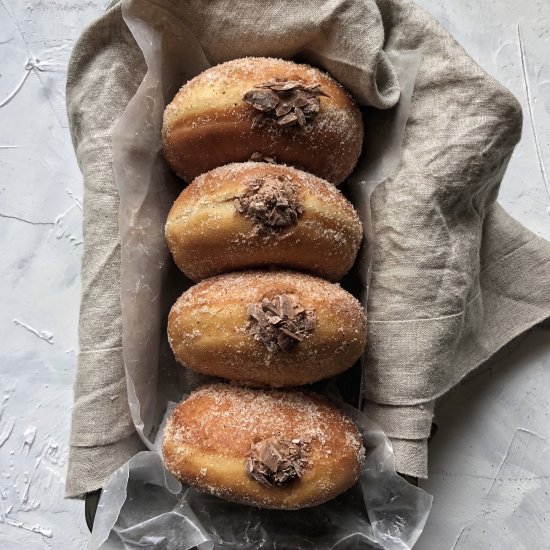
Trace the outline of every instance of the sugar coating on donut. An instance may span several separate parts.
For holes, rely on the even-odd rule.
[[[275,175],[288,176],[294,184],[298,184],[310,193],[321,196],[324,201],[328,201],[337,207],[343,209],[351,215],[357,215],[352,203],[346,199],[338,188],[328,181],[298,168],[284,164],[249,161],[240,163],[231,163],[216,168],[195,178],[191,184],[179,196],[192,198],[201,203],[210,203],[209,193],[227,188],[228,183],[241,183],[246,177],[254,178],[263,175]]]
[[[209,470],[199,466],[199,475],[189,474],[186,460],[190,449],[216,454],[220,457],[242,461],[243,473],[250,454],[251,445],[271,437],[279,437],[291,440],[307,441],[308,453],[303,480],[290,481],[287,488],[292,491],[292,483],[300,483],[315,479],[320,502],[335,489],[331,477],[325,471],[321,479],[315,475],[315,469],[334,468],[333,476],[354,474],[341,472],[340,460],[352,460],[350,471],[360,472],[365,458],[365,452],[360,435],[352,421],[337,407],[325,399],[311,393],[297,392],[265,391],[225,384],[214,384],[201,388],[193,393],[175,409],[167,423],[163,436],[164,460],[167,468],[177,476],[215,495],[241,500],[238,495],[230,495],[225,487],[208,483]],[[261,492],[262,505],[270,506],[269,489]]]
[[[216,122],[219,107],[224,104],[224,108],[243,120],[249,120],[255,113],[248,108],[243,112],[237,112],[233,109],[243,101],[239,94],[239,103],[228,104],[215,101],[227,94],[227,90],[243,89],[243,82],[246,90],[253,88],[255,84],[261,84],[262,79],[257,77],[258,71],[276,70],[301,80],[310,85],[318,85],[324,89],[336,90],[355,107],[355,103],[350,93],[327,73],[310,66],[276,58],[247,57],[225,62],[204,71],[183,85],[173,100],[165,109],[165,119],[168,123],[184,111],[189,114],[201,113],[193,122],[195,126]],[[333,95],[321,98],[321,110],[314,122],[301,127],[291,129],[292,135],[307,134],[315,128],[322,133],[329,132],[341,136],[343,146],[351,136],[355,138],[362,128],[355,111],[350,110],[349,105],[342,105],[342,101],[337,103]],[[201,100],[197,105],[186,102],[186,95],[196,91],[200,92]],[[278,136],[282,129],[275,123],[263,126],[264,130]],[[168,126],[165,131],[171,132]],[[315,142],[310,143],[315,148]]]
[[[242,255],[247,246],[254,247],[249,253],[247,260],[251,266],[261,267],[261,260],[266,266],[275,254],[274,244],[281,247],[277,257],[289,258],[289,250],[307,249],[308,257],[314,257],[312,251],[318,248],[323,251],[316,265],[286,266],[309,270],[334,280],[338,279],[350,268],[362,238],[362,225],[352,204],[329,182],[300,170],[287,166],[254,162],[230,164],[213,170],[196,178],[181,194],[175,203],[168,217],[165,233],[169,248],[177,256],[180,242],[184,242],[188,235],[195,244],[200,237],[211,243],[215,234],[221,235],[223,239],[223,257],[201,257],[200,250],[182,250],[181,268],[195,279],[205,278],[195,276],[193,269],[196,263],[198,271],[212,275],[220,272],[228,256]],[[281,178],[288,182],[297,193],[294,204],[298,205],[296,223],[280,228],[276,231],[259,231],[256,223],[240,224],[231,222],[240,212],[227,208],[228,202],[237,200],[247,193],[247,186],[258,179],[268,181],[274,178]],[[196,216],[200,211],[207,212],[207,216]]]
[[[258,302],[274,293],[276,288],[281,292],[286,291],[297,296],[305,304],[322,304],[323,307],[335,309],[340,317],[346,318],[354,317],[361,321],[365,322],[365,313],[359,301],[337,283],[331,283],[322,279],[302,273],[291,271],[249,271],[235,272],[212,277],[196,284],[181,295],[173,306],[172,310],[175,315],[180,315],[186,307],[198,307],[202,312],[215,314],[219,307],[219,303],[233,303],[237,300],[242,301],[244,312],[248,303]],[[356,333],[360,333],[362,327],[355,327]],[[210,304],[216,305],[211,310]]]
[[[359,301],[338,285],[306,274],[287,271],[250,271],[225,274],[202,281],[184,293],[174,305],[170,313],[168,327],[169,341],[177,360],[187,367],[203,373],[239,381],[253,386],[270,387],[293,386],[310,383],[335,375],[351,367],[364,351],[367,327],[365,313]],[[295,295],[302,308],[316,312],[315,330],[287,352],[271,351],[247,329],[248,322],[247,305],[260,303],[265,297],[270,300],[281,294]]]
[[[308,163],[307,170],[318,173],[315,167],[320,162],[323,177],[336,183],[341,182],[351,172],[360,154],[363,137],[363,124],[360,112],[350,94],[329,75],[313,67],[279,59],[249,57],[226,62],[208,69],[186,83],[165,110],[163,132],[165,151],[168,160],[174,168],[181,162],[190,163],[184,144],[179,142],[180,138],[172,139],[172,131],[177,126],[181,129],[183,124],[189,131],[209,126],[220,129],[221,135],[239,133],[244,140],[242,132],[251,130],[257,118],[258,111],[244,101],[244,96],[258,85],[272,78],[284,78],[300,81],[309,86],[319,86],[327,96],[321,95],[319,112],[302,126],[282,127],[274,120],[264,120],[254,135],[262,134],[270,151],[257,151],[270,156],[286,155],[285,150],[294,143]],[[329,152],[334,157],[329,160],[315,157],[322,151],[324,156]],[[300,161],[294,154],[293,164]],[[228,158],[225,163],[236,159]],[[328,150],[325,143],[330,143]],[[283,136],[285,144],[281,145]]]

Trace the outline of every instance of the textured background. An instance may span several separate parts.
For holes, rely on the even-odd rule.
[[[73,155],[66,119],[64,97],[66,67],[72,45],[84,26],[105,9],[105,0],[0,0],[0,248],[3,252],[0,258],[0,548],[73,550],[87,545],[82,502],[63,501],[63,483],[66,464],[73,377],[76,359],[81,239],[81,177]],[[435,495],[434,509],[419,545],[418,550],[445,550],[546,548],[550,539],[550,513],[547,502],[550,491],[550,395],[550,331],[537,329],[521,338],[439,404],[436,416],[440,429],[431,444],[430,479],[422,485]],[[420,4],[430,11],[485,69],[513,91],[524,107],[524,135],[509,167],[499,199],[505,208],[533,231],[550,239],[550,64],[550,3],[546,0],[483,2],[476,0],[420,0]]]

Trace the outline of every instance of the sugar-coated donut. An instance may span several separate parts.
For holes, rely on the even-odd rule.
[[[163,454],[166,468],[184,483],[228,500],[266,508],[295,509],[312,506],[328,501],[349,488],[357,481],[362,469],[365,453],[360,434],[351,420],[336,406],[324,398],[310,393],[255,390],[223,384],[217,384],[204,387],[194,392],[174,410],[163,433]]]
[[[335,375],[351,367],[364,351],[366,336],[366,318],[361,304],[340,286],[312,276],[290,271],[251,271],[226,274],[207,279],[187,290],[172,307],[168,321],[168,338],[177,360],[188,368],[201,373],[238,381],[250,385],[279,387],[307,384]]]
[[[166,241],[178,266],[187,276],[196,281],[221,273],[247,268],[274,266],[307,271],[334,281],[339,280],[352,266],[362,238],[362,225],[351,203],[331,184],[312,175],[290,167],[265,163],[249,162],[220,167],[198,177],[182,192],[169,213],[165,229]]]
[[[230,61],[208,69],[185,84],[165,110],[162,131],[164,157],[175,172],[187,182],[221,165],[249,160],[254,153],[276,158],[278,162],[297,166],[335,184],[342,182],[353,170],[361,152],[363,137],[363,125],[360,111],[348,92],[330,76],[312,67],[278,59],[252,57]]]

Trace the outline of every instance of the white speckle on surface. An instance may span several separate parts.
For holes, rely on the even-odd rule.
[[[25,65],[25,71],[21,80],[17,84],[13,90],[0,102],[0,108],[1,108],[8,104],[17,94],[21,89],[26,81],[34,65],[33,66],[29,60]]]
[[[549,200],[550,200],[550,189],[542,156],[541,148],[537,132],[537,127],[534,114],[533,103],[537,101],[537,98],[533,101],[527,68],[527,62],[524,47],[524,43],[522,37],[521,27],[518,23],[517,29],[520,52],[522,71],[525,84],[525,93],[527,101],[528,111],[533,137],[536,153],[541,175]]]
[[[13,431],[14,427],[16,423],[16,417],[11,417],[0,424],[0,448],[7,442],[11,435]]]
[[[21,449],[21,454],[25,453],[28,455],[31,449],[36,437],[37,429],[35,426],[29,426],[23,434],[23,443]]]
[[[83,207],[81,199],[77,198],[71,190],[67,188],[68,189],[65,189],[66,192],[71,198],[75,203],[77,207],[81,210],[83,210]]]
[[[32,225],[34,225],[41,226],[39,225],[48,226],[53,226],[54,224],[53,222],[37,221],[33,221],[14,215],[7,214],[3,213],[0,213],[0,218],[8,219],[11,220],[15,220]]]
[[[29,532],[36,533],[45,537],[49,538],[53,538],[53,533],[52,529],[43,527],[38,524],[34,525],[29,525],[22,522],[14,521],[10,519],[6,519],[5,523],[13,527],[29,531]]]
[[[49,344],[54,345],[53,338],[53,334],[45,329],[40,331],[25,323],[17,319],[13,319],[13,322],[17,325],[25,329],[39,338],[45,341]]]

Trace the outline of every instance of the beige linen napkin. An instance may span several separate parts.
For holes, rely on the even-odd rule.
[[[398,471],[421,478],[427,475],[427,445],[434,400],[516,335],[550,315],[550,246],[508,217],[495,201],[502,176],[521,131],[521,109],[511,94],[483,72],[431,17],[407,0],[349,1],[296,3],[289,0],[250,2],[238,0],[188,1],[154,0],[194,33],[211,64],[246,55],[297,56],[327,69],[354,93],[360,103],[387,110],[400,98],[396,77],[382,46],[387,50],[422,49],[422,58],[403,144],[402,160],[393,175],[375,190],[372,200],[375,240],[369,308],[369,340],[365,373],[365,410],[392,438]],[[123,23],[118,5],[88,28],[75,46],[69,69],[67,97],[72,136],[85,181],[83,287],[80,326],[80,353],[76,383],[67,489],[67,496],[77,496],[100,487],[108,475],[140,448],[128,410],[121,349],[120,252],[118,229],[118,194],[112,166],[111,136],[113,127],[144,76],[146,69],[138,47]]]
[[[135,431],[128,406],[122,350],[122,334],[120,296],[120,247],[118,225],[118,191],[113,169],[111,141],[112,129],[139,85],[146,69],[140,51],[120,16],[120,10],[112,10],[83,33],[73,52],[69,68],[67,86],[67,106],[74,147],[84,179],[83,225],[84,245],[81,274],[82,288],[79,327],[79,349],[66,490],[67,496],[74,497],[99,488],[109,475],[144,447]]]

